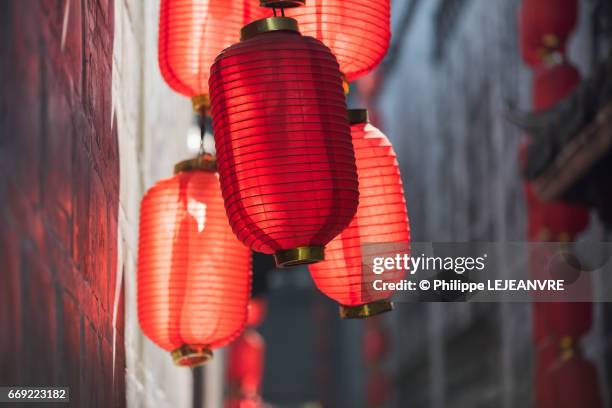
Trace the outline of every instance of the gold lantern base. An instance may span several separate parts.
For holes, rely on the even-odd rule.
[[[304,246],[281,251],[274,254],[275,261],[277,267],[287,267],[315,263],[324,260],[324,246]]]
[[[182,345],[182,346],[172,351],[171,354],[175,365],[183,367],[195,367],[203,365],[213,359],[213,353],[207,346],[197,345]]]
[[[290,31],[299,32],[297,20],[287,17],[270,17],[254,21],[241,28],[241,41],[247,40],[259,34],[275,31]]]
[[[341,319],[359,319],[366,318],[378,315],[383,313],[388,312],[393,310],[393,303],[389,301],[379,301],[356,306],[348,306],[340,305],[339,310]]]
[[[201,95],[197,95],[192,97],[193,110],[197,113],[203,116],[207,115],[209,111],[210,107],[210,98],[208,94],[203,94]]]

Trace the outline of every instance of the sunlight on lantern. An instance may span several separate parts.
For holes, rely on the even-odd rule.
[[[202,232],[204,230],[206,214],[206,204],[198,201],[190,197],[188,204],[188,211],[191,216],[195,219],[198,225],[198,232]]]

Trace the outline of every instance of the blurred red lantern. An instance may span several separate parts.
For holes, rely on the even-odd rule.
[[[563,57],[568,39],[577,22],[577,0],[523,0],[519,13],[519,33],[521,53],[525,62],[532,66],[545,65],[554,61],[555,53]]]
[[[287,9],[284,15],[297,19],[302,34],[314,37],[321,41],[328,46],[337,58],[341,71],[349,82],[354,80],[370,71],[380,63],[388,49],[391,35],[390,26],[390,0],[382,0],[375,2],[368,0],[319,0],[306,2],[304,6]]]
[[[247,326],[252,328],[258,327],[262,323],[266,316],[267,312],[267,301],[262,297],[255,298],[251,298],[249,302],[248,309]]]
[[[323,260],[324,246],[347,226],[355,213],[358,202],[358,189],[354,155],[346,113],[346,106],[338,64],[328,48],[316,39],[299,35],[295,19],[276,17],[255,22],[242,28],[242,42],[222,51],[211,69],[210,90],[214,131],[222,190],[228,217],[237,238],[257,252],[274,253],[278,266],[287,266]]]
[[[366,365],[373,366],[380,364],[389,350],[389,341],[385,329],[379,324],[370,326],[366,326],[363,339],[364,357]]]
[[[575,355],[569,359],[561,362],[558,366],[554,368],[550,374],[555,387],[555,395],[558,401],[554,408],[599,408],[603,407],[598,384],[597,370],[591,362],[585,360],[577,355]]]
[[[162,76],[172,89],[192,99],[195,111],[204,112],[208,106],[208,79],[210,67],[218,53],[239,39],[239,31],[242,26],[264,16],[266,10],[261,8],[252,0],[161,0],[159,26],[158,51],[158,60]]]
[[[263,376],[265,357],[265,344],[263,339],[259,333],[252,329],[246,329],[241,336],[232,343],[229,349],[227,376],[231,394],[242,398],[247,397],[251,398],[258,395],[261,387]]]
[[[368,377],[365,390],[366,394],[367,407],[384,407],[386,403],[391,397],[393,389],[392,379],[386,372],[377,370],[375,371]]]
[[[405,199],[399,168],[394,151],[386,136],[367,122],[367,112],[363,110],[350,110],[349,114],[359,182],[360,200],[357,212],[349,226],[327,246],[326,258],[324,262],[310,266],[310,272],[318,288],[325,294],[339,303],[342,317],[368,317],[384,311],[391,310],[391,304],[387,300],[391,295],[390,291],[373,291],[372,284],[375,279],[390,282],[399,281],[404,275],[403,271],[386,271],[384,275],[376,275],[371,271],[365,258],[381,251],[395,254],[399,251],[407,252],[409,248],[410,231]]]
[[[159,182],[146,192],[141,204],[138,261],[138,314],[141,327],[145,335],[161,347],[171,352],[177,365],[192,366],[206,362],[212,355],[211,349],[221,347],[233,340],[241,331],[246,319],[248,298],[250,290],[250,251],[237,240],[231,230],[226,218],[217,175],[214,170],[214,159],[208,157],[179,163],[176,168],[174,176]]]

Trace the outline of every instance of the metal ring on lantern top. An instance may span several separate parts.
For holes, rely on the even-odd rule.
[[[260,6],[270,8],[290,8],[299,7],[305,5],[306,0],[260,0]]]
[[[213,359],[213,353],[207,346],[195,345],[182,345],[182,346],[172,351],[171,354],[175,365],[183,367],[195,367],[203,365]]]
[[[377,301],[369,303],[355,306],[350,306],[340,305],[340,318],[345,319],[366,318],[374,316],[387,312],[392,311],[394,307],[392,302],[388,301]]]
[[[204,154],[196,158],[182,161],[178,163],[174,166],[174,175],[180,172],[189,171],[203,171],[216,172],[217,169],[216,164],[216,158],[210,154]]]
[[[368,113],[366,109],[348,109],[347,117],[350,124],[351,125],[364,123],[368,123],[369,121]]]
[[[299,32],[297,20],[287,17],[271,17],[263,19],[257,20],[245,26],[241,29],[241,42],[250,39],[259,34],[274,31],[290,31]]]

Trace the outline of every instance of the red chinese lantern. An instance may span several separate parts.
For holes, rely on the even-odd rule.
[[[262,382],[264,369],[265,355],[265,344],[263,339],[259,333],[252,329],[246,329],[238,339],[234,341],[229,349],[228,366],[227,374],[230,391],[233,395],[238,395],[242,398],[246,397],[251,398],[258,395]]]
[[[239,334],[246,320],[248,299],[250,291],[250,251],[237,240],[231,230],[226,218],[217,175],[214,170],[214,159],[207,157],[179,163],[176,167],[174,176],[159,182],[149,189],[142,200],[139,231],[138,272],[138,314],[141,327],[144,333],[159,346],[171,352],[176,365],[192,366],[204,363],[213,355],[211,349],[224,346]]]
[[[525,62],[534,67],[550,63],[556,53],[564,55],[568,38],[577,23],[577,0],[523,0],[519,15],[519,34],[521,53]]]
[[[370,71],[380,63],[388,49],[391,35],[390,26],[390,0],[382,0],[374,2],[370,0],[319,0],[313,1],[309,0],[302,6],[285,10],[285,15],[294,18],[298,21],[302,34],[317,38],[329,47],[337,58],[341,71],[349,82],[354,80]],[[283,1],[276,1],[276,5],[282,5]]]
[[[554,383],[557,400],[556,408],[600,408],[604,406],[599,392],[597,370],[591,362],[585,360],[578,355],[574,355],[570,359],[561,362],[559,366],[554,368],[550,374]]]
[[[323,257],[324,246],[347,226],[355,213],[358,202],[358,189],[354,155],[346,113],[346,106],[341,77],[335,57],[320,41],[298,33],[296,20],[283,17],[274,17],[255,22],[242,28],[242,41],[223,51],[211,68],[210,90],[214,131],[222,190],[228,218],[237,237],[255,251],[273,254],[279,267],[320,261]]]
[[[161,0],[159,25],[158,60],[162,76],[172,89],[192,99],[196,111],[205,112],[208,106],[208,79],[210,67],[218,53],[239,39],[239,31],[242,26],[264,16],[266,10],[262,9],[252,0]]]
[[[310,272],[318,288],[325,294],[339,303],[341,317],[368,317],[391,309],[391,303],[387,300],[392,293],[372,290],[373,281],[395,282],[403,278],[403,271],[388,271],[378,276],[367,267],[363,267],[365,257],[379,251],[396,253],[400,249],[407,253],[409,247],[410,231],[405,199],[399,168],[394,151],[386,136],[367,122],[367,112],[363,110],[350,110],[349,115],[352,126],[351,130],[356,159],[359,182],[360,200],[356,215],[348,227],[327,246],[326,258],[324,262],[310,266]],[[365,247],[369,247],[367,256],[364,252]]]
[[[249,302],[248,309],[247,326],[252,328],[258,327],[262,323],[266,316],[267,312],[267,304],[266,300],[262,297],[258,297],[256,298],[252,298]]]

